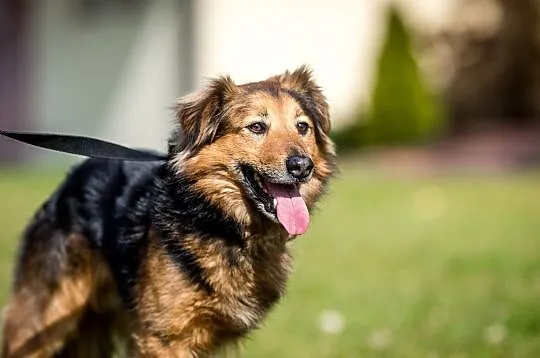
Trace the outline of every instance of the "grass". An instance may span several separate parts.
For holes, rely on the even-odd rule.
[[[540,357],[540,172],[495,176],[451,176],[424,178],[401,178],[369,172],[348,164],[313,220],[309,234],[294,241],[295,271],[290,281],[288,294],[273,311],[262,327],[246,341],[241,353],[245,357]],[[33,211],[54,187],[60,178],[59,174],[11,170],[0,172],[0,214],[3,236],[0,241],[0,303],[4,304],[9,285],[11,266],[17,238]]]

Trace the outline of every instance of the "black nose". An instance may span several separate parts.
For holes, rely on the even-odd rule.
[[[286,167],[288,172],[294,177],[298,179],[302,179],[308,177],[311,173],[313,169],[313,161],[309,157],[298,155],[294,155],[289,157],[286,161]]]

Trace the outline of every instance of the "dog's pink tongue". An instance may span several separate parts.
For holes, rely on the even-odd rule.
[[[266,183],[266,188],[271,195],[277,200],[277,216],[279,221],[290,235],[300,235],[306,233],[309,223],[309,213],[306,205],[297,188],[293,185],[283,185],[268,183]]]

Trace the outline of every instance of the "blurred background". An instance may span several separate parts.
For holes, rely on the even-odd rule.
[[[338,144],[341,172],[319,210],[307,235],[294,241],[296,268],[284,300],[240,351],[244,357],[540,357],[540,0],[400,0],[315,2],[306,0],[219,1],[215,0],[0,0],[0,129],[62,132],[95,136],[131,146],[163,150],[173,119],[171,105],[176,98],[198,88],[209,77],[228,73],[238,84],[261,79],[305,63],[311,66],[330,103],[334,127],[332,135]],[[0,305],[6,301],[17,242],[24,225],[77,158],[32,148],[0,137]]]

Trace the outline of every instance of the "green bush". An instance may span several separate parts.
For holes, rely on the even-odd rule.
[[[364,146],[365,142],[365,126],[361,120],[357,120],[343,129],[335,130],[330,134],[332,138],[337,145],[338,151],[343,152],[348,151],[352,151],[359,148]]]
[[[424,142],[436,138],[443,128],[444,122],[441,104],[423,83],[419,69],[411,49],[411,38],[398,12],[394,7],[390,7],[389,11],[387,35],[378,62],[375,84],[372,94],[371,104],[367,114],[358,118],[351,126],[335,133],[334,138],[341,149],[355,148],[370,145],[415,144]]]

